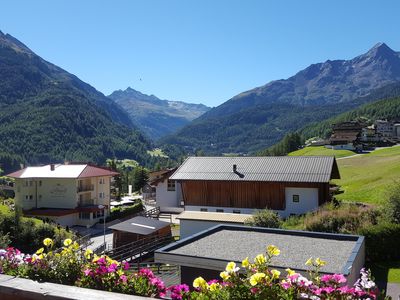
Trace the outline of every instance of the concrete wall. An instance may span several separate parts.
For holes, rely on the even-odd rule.
[[[303,214],[307,212],[315,210],[319,207],[318,202],[318,188],[303,188],[291,187],[289,188],[285,188],[286,207],[285,211],[281,213],[283,217],[287,217],[293,214]],[[293,195],[299,195],[299,202],[293,202]]]
[[[150,299],[150,298],[109,292],[92,289],[82,288],[58,284],[48,283],[39,283],[39,282],[27,279],[17,278],[10,276],[0,274],[0,300],[35,300],[42,299],[53,300],[70,299],[83,300],[96,299],[119,300],[141,300]]]
[[[185,210],[192,211],[201,211],[201,209],[206,208],[208,212],[217,212],[217,208],[218,210],[222,209],[224,213],[236,213],[236,211],[238,211],[242,214],[252,214],[256,212],[258,210],[256,209],[243,208],[227,207],[223,207],[203,206],[199,206],[185,205]]]
[[[168,181],[167,179],[162,182],[158,183],[156,187],[156,205],[162,208],[163,207],[179,207],[182,200],[182,196],[181,187],[180,183],[176,182],[175,185],[175,191],[168,191]]]

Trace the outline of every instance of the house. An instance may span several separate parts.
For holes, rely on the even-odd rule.
[[[90,226],[109,215],[110,199],[110,182],[112,177],[119,174],[108,169],[89,164],[51,164],[43,166],[27,167],[6,176],[15,178],[15,204],[22,208],[25,215],[49,219],[64,226],[71,226],[75,225]]]
[[[359,141],[361,137],[361,133],[363,126],[360,122],[354,121],[347,121],[349,122],[344,122],[333,125],[333,131],[331,136],[329,140],[329,145],[325,146],[334,150],[360,150],[361,146]]]
[[[330,200],[329,183],[331,179],[339,179],[340,176],[335,158],[326,156],[322,157],[280,156],[282,157],[189,157],[168,179],[178,181],[181,185],[185,211],[195,211],[244,214],[253,214],[254,210],[267,208],[276,211],[283,217],[287,217],[293,214],[302,214],[316,209],[322,204]]]
[[[170,223],[154,219],[141,216],[138,216],[125,221],[109,227],[109,228],[113,230],[113,248],[117,248],[145,238],[154,237],[171,237],[171,230]]]
[[[171,208],[177,208],[181,206],[182,196],[180,183],[175,180],[170,179],[170,176],[176,171],[176,167],[171,169],[167,169],[150,173],[149,177],[149,181],[150,185],[155,187],[156,191],[156,206],[160,207],[161,211],[168,210]]]
[[[307,275],[307,268],[304,263],[311,257],[327,261],[327,264],[320,269],[320,274],[330,274],[341,273],[346,276],[350,286],[358,279],[360,269],[364,266],[365,258],[365,248],[364,237],[352,235],[323,233],[254,227],[225,225],[218,225],[159,249],[155,253],[155,262],[180,266],[181,283],[191,284],[196,277],[202,276],[206,281],[219,278],[220,271],[224,270],[228,262],[234,262],[239,266],[246,257],[253,259],[259,254],[265,253],[266,246],[275,245],[281,250],[281,254],[272,260],[270,267],[279,270],[285,275],[285,269],[289,268],[299,273]]]

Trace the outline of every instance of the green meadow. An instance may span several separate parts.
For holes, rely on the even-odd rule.
[[[326,148],[323,146],[315,146],[317,147],[311,146],[313,147],[305,147],[305,148],[294,151],[288,154],[290,156],[334,156],[337,158],[345,157],[354,155],[356,154],[352,151],[346,150],[334,150]]]

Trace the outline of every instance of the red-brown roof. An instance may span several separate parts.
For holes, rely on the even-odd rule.
[[[120,174],[109,169],[96,166],[88,165],[82,172],[78,177],[79,178],[95,177],[106,176],[116,176]]]

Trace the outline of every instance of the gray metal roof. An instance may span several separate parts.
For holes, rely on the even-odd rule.
[[[143,235],[148,235],[160,229],[171,225],[167,222],[157,220],[140,216],[138,216],[128,220],[109,227],[111,229],[121,231]]]
[[[170,178],[174,180],[206,180],[229,181],[257,181],[280,182],[316,182],[320,183],[329,182],[330,179],[339,179],[340,177],[335,158],[332,156],[280,156],[274,157],[270,156],[268,157],[189,157],[174,173]],[[237,173],[233,172],[233,165],[237,165]]]

